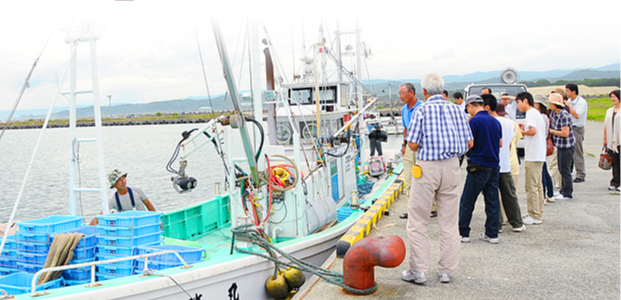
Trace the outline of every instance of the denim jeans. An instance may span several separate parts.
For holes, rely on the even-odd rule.
[[[552,179],[549,172],[548,171],[547,164],[548,163],[544,162],[542,170],[542,178],[543,190],[544,196],[551,198],[554,196],[553,183]]]
[[[485,234],[491,238],[498,238],[498,222],[500,213],[499,192],[499,168],[488,168],[488,169],[473,173],[469,172],[466,179],[460,202],[459,215],[459,230],[462,237],[470,237],[470,224],[478,195],[483,192],[485,203],[486,220],[485,225]]]

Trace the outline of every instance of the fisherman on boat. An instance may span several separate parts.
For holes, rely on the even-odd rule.
[[[116,188],[117,191],[109,199],[109,207],[111,211],[121,212],[131,210],[156,211],[152,204],[141,189],[141,188],[137,186],[131,187],[127,186],[127,182],[126,179],[127,173],[123,173],[117,169],[116,169],[109,173],[108,178],[111,185],[110,188]],[[98,223],[97,218],[94,218],[89,225],[95,225]],[[136,201],[138,199],[141,201]]]

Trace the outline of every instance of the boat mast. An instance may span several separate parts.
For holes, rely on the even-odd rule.
[[[70,214],[75,216],[76,212],[75,195],[80,192],[99,192],[103,214],[108,214],[107,184],[106,179],[104,158],[101,113],[99,95],[98,73],[96,56],[97,55],[95,42],[100,39],[100,33],[97,27],[93,25],[83,27],[70,29],[67,32],[66,43],[71,44],[71,48],[72,58],[71,62],[70,97],[70,147],[71,151],[70,156]],[[98,162],[99,188],[76,188],[75,184],[76,178],[77,159],[75,148],[79,142],[96,142]],[[94,118],[96,138],[76,138],[76,123],[77,119],[76,102],[77,94],[92,93],[93,97]],[[77,48],[80,42],[89,42],[91,53],[92,91],[76,91],[77,75]]]
[[[239,95],[232,73],[226,47],[222,38],[219,24],[212,18],[212,25],[223,68],[223,74],[227,83],[227,84],[235,111],[231,118],[238,123],[245,152],[254,184],[258,186],[260,184],[259,180],[259,176],[252,146],[247,131],[244,118],[239,99]]]

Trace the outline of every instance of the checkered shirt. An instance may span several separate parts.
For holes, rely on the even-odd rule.
[[[575,138],[573,134],[573,128],[572,119],[569,113],[565,109],[561,109],[558,114],[553,110],[550,115],[551,123],[550,129],[555,130],[562,130],[562,127],[569,126],[569,136],[565,138],[552,134],[553,143],[555,147],[564,149],[573,147],[575,143]]]

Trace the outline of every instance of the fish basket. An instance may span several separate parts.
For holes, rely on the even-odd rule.
[[[155,224],[150,224],[142,226],[134,227],[123,227],[119,226],[115,227],[103,226],[97,226],[97,234],[100,235],[128,236],[133,237],[140,236],[157,232],[160,232],[160,223],[153,223]]]
[[[75,228],[80,226],[83,218],[79,216],[65,216],[57,215],[28,221],[16,222],[19,228],[18,232],[43,233],[54,233],[71,229]]]
[[[34,275],[26,273],[21,272],[17,272],[0,278],[0,289],[4,290],[10,295],[17,295],[21,294],[30,293],[32,289],[31,287],[32,281]],[[58,277],[60,278],[38,285],[37,286],[37,291],[57,288],[62,286],[63,282],[63,277]]]
[[[125,227],[137,227],[146,225],[150,225],[155,223],[159,224],[161,221],[162,213],[158,212],[142,211],[126,211],[120,213],[101,215],[97,216],[99,223],[102,226],[116,227],[120,226]]]
[[[140,255],[165,251],[172,250],[176,251],[184,260],[188,264],[193,264],[198,262],[202,260],[204,255],[206,254],[205,249],[186,246],[176,245],[159,245],[155,246],[140,246],[136,248],[136,255]],[[174,253],[168,253],[151,257],[150,260],[165,262],[181,263],[178,258]]]
[[[83,226],[75,228],[56,233],[50,236],[50,244],[53,242],[54,236],[58,234],[75,233],[80,233],[84,234],[77,246],[79,248],[89,248],[95,246],[96,241],[95,237],[97,233],[97,229],[96,226]]]

